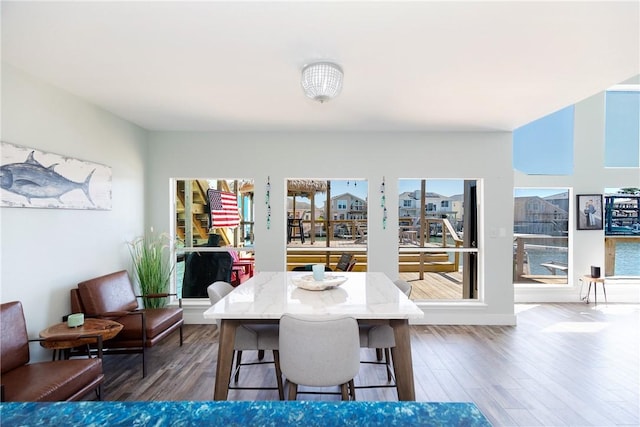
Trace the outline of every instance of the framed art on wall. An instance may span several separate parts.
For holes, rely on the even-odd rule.
[[[599,230],[603,229],[603,196],[600,194],[585,194],[581,195],[577,195],[577,230]]]
[[[20,146],[1,141],[0,172],[1,206],[10,207],[111,210],[111,195],[112,173],[110,167],[96,163]]]

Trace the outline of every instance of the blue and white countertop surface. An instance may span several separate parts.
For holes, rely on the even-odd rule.
[[[81,402],[21,403],[0,403],[0,422],[3,427],[22,426],[84,426],[88,427],[115,426],[152,426],[156,427],[219,426],[229,427],[236,426],[312,427],[345,426],[444,426],[486,427],[491,425],[475,404],[450,402],[364,402],[282,401],[172,401],[130,402],[85,401]]]

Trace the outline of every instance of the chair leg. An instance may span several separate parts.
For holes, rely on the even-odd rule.
[[[348,384],[346,383],[344,383],[340,385],[341,391],[341,396],[343,401],[347,401],[350,400],[349,397]]]
[[[356,399],[355,388],[355,384],[354,379],[351,379],[348,384],[349,384],[351,399],[351,400],[355,401]]]
[[[385,364],[387,372],[387,378],[388,382],[390,382],[392,378],[390,366],[390,350],[389,348],[385,348],[384,350],[385,358]]]
[[[288,400],[296,400],[297,398],[297,389],[298,385],[287,380],[287,382],[289,386]]]
[[[234,380],[236,384],[239,380],[239,375],[241,363],[242,355],[242,351],[237,351],[236,354],[236,370]]]
[[[180,346],[184,345],[183,344],[183,325],[181,325],[179,329],[179,338]]]
[[[376,348],[376,355],[377,361],[382,361],[383,359],[383,353],[381,348]]]
[[[258,358],[259,360],[263,360],[264,358],[265,351],[263,350],[258,350]]]
[[[147,373],[146,364],[146,347],[143,342],[142,351],[142,364],[143,378],[145,378]]]
[[[273,350],[273,354],[276,374],[276,378],[278,390],[279,399],[284,401],[284,389],[282,379],[282,374],[280,366],[279,354],[279,350]]]

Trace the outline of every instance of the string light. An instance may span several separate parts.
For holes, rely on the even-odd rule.
[[[386,199],[385,192],[386,190],[385,186],[385,182],[384,175],[382,181],[380,188],[381,198],[380,205],[383,209],[383,217],[382,221],[383,229],[386,229],[387,218]]]
[[[266,196],[265,203],[267,206],[267,229],[270,229],[271,221],[271,216],[270,195],[270,189],[271,187],[270,182],[270,178],[269,175],[267,179],[266,190]]]

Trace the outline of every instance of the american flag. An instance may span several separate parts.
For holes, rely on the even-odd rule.
[[[233,228],[239,226],[239,218],[237,200],[236,195],[229,192],[225,192],[213,189],[209,189],[208,194],[211,218],[211,227],[216,228],[229,227]]]

